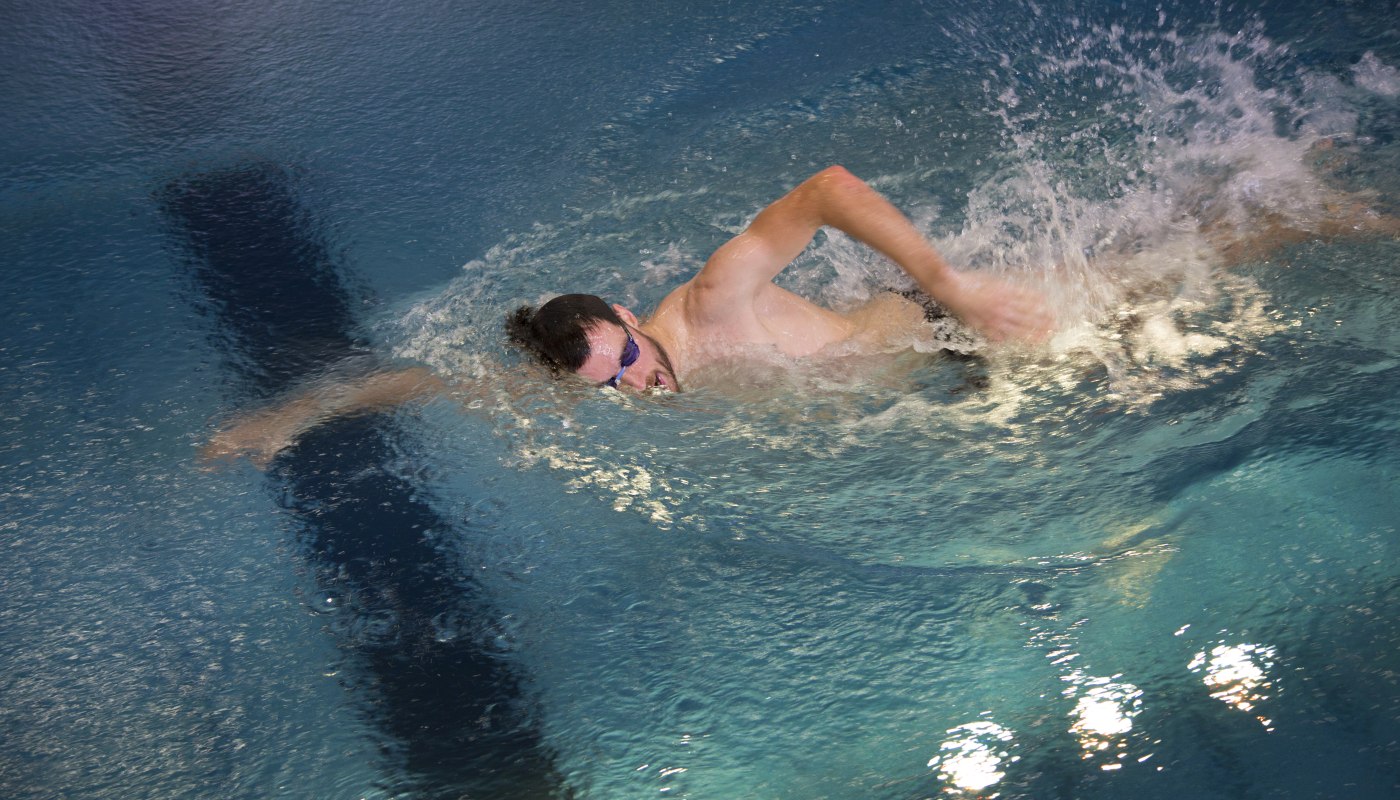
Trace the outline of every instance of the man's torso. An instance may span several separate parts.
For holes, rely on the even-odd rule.
[[[678,352],[671,357],[687,371],[740,349],[767,346],[788,357],[799,358],[820,355],[823,351],[861,349],[883,351],[908,345],[911,333],[924,323],[923,309],[917,304],[892,292],[881,292],[862,305],[843,313],[822,307],[771,283],[755,298],[750,308],[712,309],[696,308],[696,298],[688,295],[692,284],[686,283],[669,294],[658,307],[650,322],[665,329]]]

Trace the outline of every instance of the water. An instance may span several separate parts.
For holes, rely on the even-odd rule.
[[[0,783],[7,797],[763,797],[1393,797],[1400,780],[1397,673],[1397,243],[1383,236],[1310,241],[1224,269],[1185,212],[1247,226],[1262,210],[1286,220],[1315,216],[1330,185],[1395,214],[1400,53],[1392,6],[1000,4],[978,12],[935,4],[599,5],[188,6],[144,2],[116,9],[11,3],[0,36],[4,142],[0,202],[7,282],[1,350],[4,581],[0,583]],[[505,311],[561,290],[592,290],[645,311],[771,198],[827,163],[844,163],[903,207],[951,259],[1040,285],[1061,309],[1062,331],[1044,352],[1006,352],[979,366],[921,356],[797,366],[743,386],[640,399],[549,382],[502,342]],[[422,362],[467,378],[466,409],[452,399],[324,426],[264,473],[245,465],[203,472],[193,457],[220,419],[327,371],[350,374],[377,360]],[[900,276],[840,235],[828,235],[781,280],[835,306],[856,304]]]

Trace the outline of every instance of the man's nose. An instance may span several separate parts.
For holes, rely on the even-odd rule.
[[[626,385],[638,391],[644,391],[648,388],[646,374],[643,370],[630,370],[624,375],[622,382]]]

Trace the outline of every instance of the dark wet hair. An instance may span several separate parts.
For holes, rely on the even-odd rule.
[[[587,333],[598,324],[605,322],[624,326],[623,321],[605,301],[595,295],[567,294],[556,297],[536,309],[530,306],[522,306],[508,316],[506,324],[507,333],[513,342],[525,348],[554,370],[572,372],[580,369],[590,354]]]

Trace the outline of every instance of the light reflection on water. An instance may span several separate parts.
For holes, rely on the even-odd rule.
[[[1077,738],[1087,760],[1096,761],[1103,770],[1121,769],[1121,761],[1129,756],[1127,749],[1127,734],[1133,730],[1133,720],[1142,710],[1142,690],[1132,684],[1117,679],[1123,676],[1095,677],[1076,671],[1061,678],[1072,685],[1064,691],[1064,696],[1077,701],[1071,715],[1074,721],[1069,730]],[[1149,753],[1139,760],[1148,758]]]
[[[939,746],[939,754],[930,759],[928,765],[946,785],[946,793],[955,796],[977,796],[1005,778],[1005,767],[1019,760],[1018,756],[1011,755],[1014,739],[1012,731],[992,721],[980,720],[958,726],[947,731],[948,738]],[[998,796],[994,793],[987,797]]]
[[[1066,732],[1077,742],[1084,760],[1105,772],[1116,772],[1131,764],[1148,764],[1164,742],[1149,731],[1135,731],[1135,722],[1146,710],[1143,690],[1120,675],[1094,676],[1072,665],[1083,658],[1075,649],[1074,629],[1089,623],[1085,620],[1072,625],[1068,633],[1035,634],[1029,643],[1035,648],[1046,648],[1046,655],[1054,665],[1065,668],[1059,679],[1068,685],[1060,694],[1073,703]],[[1021,755],[1012,755],[1031,745],[1017,740],[1015,731],[990,719],[992,712],[986,712],[981,719],[949,729],[928,765],[942,783],[944,796],[999,798],[997,787],[1007,776],[1007,769],[1021,760]],[[1273,675],[1278,649],[1267,644],[1218,644],[1196,654],[1185,670],[1200,677],[1211,697],[1258,720],[1267,732],[1273,732],[1273,721],[1258,712],[1258,707],[1278,692]],[[1189,624],[1176,632],[1178,637],[1187,631]],[[1153,768],[1158,773],[1166,768],[1160,765]]]
[[[1188,666],[1191,671],[1200,675],[1211,696],[1233,708],[1250,714],[1267,730],[1273,730],[1273,721],[1257,711],[1257,707],[1278,692],[1272,672],[1278,655],[1276,647],[1252,643],[1230,644],[1221,643],[1206,651],[1198,652]]]

